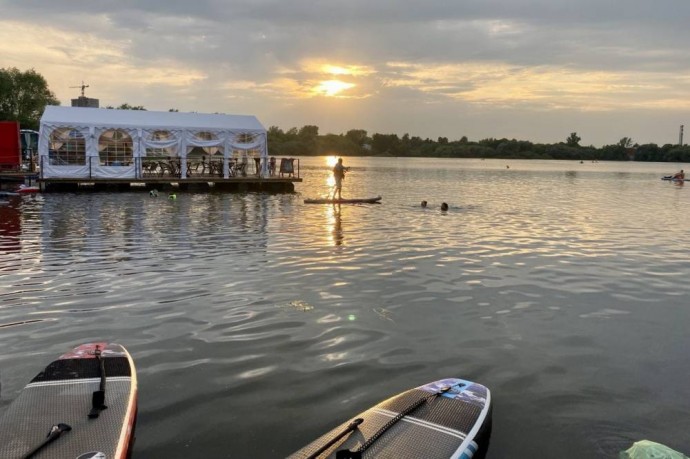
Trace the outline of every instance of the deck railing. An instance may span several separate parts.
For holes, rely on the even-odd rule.
[[[134,158],[130,161],[104,163],[97,157],[87,157],[88,175],[85,179],[104,178],[108,177],[93,176],[95,167],[129,167],[134,165],[134,177],[126,177],[139,180],[153,179],[167,179],[184,180],[181,158],[159,157],[150,157]],[[193,179],[205,178],[222,179],[225,175],[225,164],[222,158],[186,158],[185,178]],[[279,158],[271,157],[267,163],[267,178],[274,178],[281,177],[300,178],[299,158]],[[260,177],[263,165],[260,158],[251,158],[246,161],[230,158],[227,167],[228,179],[247,177]],[[68,164],[61,164],[58,158],[50,158],[52,165],[59,167]],[[43,178],[45,157],[41,155],[40,160],[41,178]],[[76,166],[76,164],[69,164],[69,166]]]

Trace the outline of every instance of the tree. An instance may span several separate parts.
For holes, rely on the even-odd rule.
[[[315,140],[318,135],[319,130],[318,126],[312,125],[306,125],[299,129],[298,136],[304,140],[309,140],[307,141]]]
[[[579,143],[581,139],[582,138],[578,136],[576,132],[572,132],[566,141],[566,144],[571,147],[579,147]]]
[[[61,104],[49,89],[45,78],[33,69],[23,72],[16,68],[0,69],[0,120],[19,121],[21,128],[38,129],[43,111],[47,105],[57,105]]]
[[[368,134],[366,130],[357,129],[353,129],[348,131],[345,135],[351,141],[355,144],[361,147],[366,143],[368,139],[367,134]]]
[[[400,152],[401,146],[401,142],[397,134],[377,134],[372,135],[372,150],[377,154],[389,156],[397,156]]]
[[[122,110],[137,110],[146,111],[145,107],[141,106],[133,106],[127,103],[124,103],[119,106],[115,108]],[[105,107],[108,109],[112,109],[114,107],[110,106]]]
[[[620,139],[618,143],[619,146],[625,148],[631,148],[633,144],[632,139],[628,137],[624,137]]]

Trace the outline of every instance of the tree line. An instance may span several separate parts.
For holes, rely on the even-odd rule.
[[[396,134],[385,134],[375,133],[369,136],[366,130],[354,129],[339,135],[334,134],[318,135],[318,126],[306,125],[299,129],[295,127],[285,131],[276,126],[271,126],[268,131],[269,154],[277,156],[322,155],[410,157],[473,158],[518,159],[545,159],[595,161],[623,161],[690,162],[690,146],[646,144],[635,144],[630,137],[624,137],[616,143],[599,148],[580,145],[581,138],[574,131],[562,142],[553,144],[537,143],[523,140],[489,138],[477,141],[470,141],[465,135],[454,141],[442,136],[435,140],[406,134],[401,137]]]
[[[274,125],[268,129],[269,154],[273,156],[302,156],[324,155],[357,156],[471,158],[520,159],[556,159],[590,161],[627,161],[690,162],[690,147],[671,144],[635,144],[630,137],[624,137],[616,143],[599,148],[580,145],[581,137],[574,131],[562,142],[552,144],[536,143],[524,140],[489,138],[471,142],[465,135],[456,140],[450,140],[446,137],[439,137],[435,140],[416,136],[374,133],[370,135],[364,129],[352,129],[343,134],[319,134],[319,126],[307,125],[300,128],[294,127],[285,131]],[[41,116],[46,105],[59,105],[59,101],[48,87],[47,81],[33,69],[23,72],[16,68],[0,69],[0,120],[19,121],[22,128],[38,129]],[[124,103],[116,107],[108,106],[104,108],[146,110],[144,106]]]

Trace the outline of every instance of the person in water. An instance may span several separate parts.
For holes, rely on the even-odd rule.
[[[427,206],[427,202],[428,201],[425,200],[421,201],[421,206],[422,208],[426,208]]]
[[[349,171],[349,167],[344,167],[342,158],[339,158],[337,163],[333,169],[333,174],[335,181],[335,186],[333,194],[333,198],[334,200],[337,192],[338,200],[342,199],[341,193],[342,189],[342,180],[344,180],[346,170]]]
[[[677,180],[684,180],[685,175],[683,170],[680,170],[680,171],[673,175],[672,178],[672,179]]]
[[[444,202],[441,205],[441,210],[443,211],[447,211],[449,208],[448,204]]]

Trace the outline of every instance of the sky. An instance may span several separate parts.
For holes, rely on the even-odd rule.
[[[140,104],[148,109],[255,115],[267,127],[293,128],[316,124],[320,134],[342,134],[353,128],[369,132],[457,140],[464,136],[473,141],[489,138],[506,138],[545,143],[562,142],[574,131],[581,137],[581,145],[603,146],[629,136],[635,143],[678,144],[680,125],[690,124],[690,0],[231,0],[0,0],[0,68],[34,69],[43,75],[63,106],[79,95],[82,82],[87,85],[86,96],[100,99],[100,105]]]

